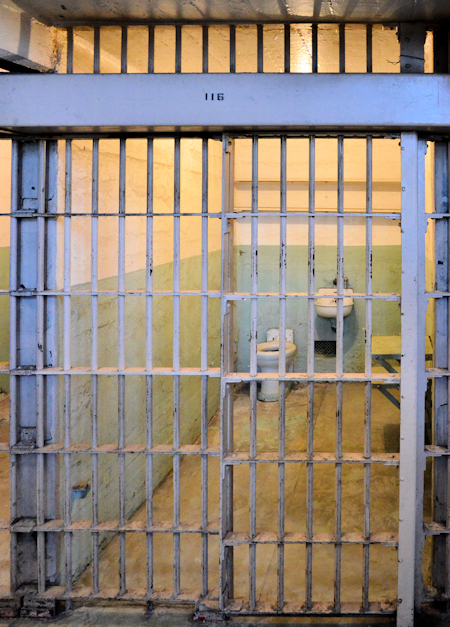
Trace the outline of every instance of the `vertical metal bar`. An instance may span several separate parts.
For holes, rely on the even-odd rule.
[[[67,27],[67,51],[66,70],[67,74],[73,74],[73,48],[74,44],[73,35],[73,27]]]
[[[343,203],[344,189],[344,137],[338,136],[338,199],[337,214],[337,309],[336,332],[336,347],[337,351],[336,362],[336,377],[342,377],[343,373],[343,305],[344,283],[344,207]],[[341,609],[341,527],[342,503],[342,463],[337,461],[335,469],[335,490],[336,494],[335,513],[335,589],[334,602],[335,610],[338,614]],[[342,459],[342,419],[343,397],[343,381],[338,381],[336,385],[336,460]]]
[[[284,27],[284,73],[290,73],[291,69],[291,35],[290,24],[285,24]]]
[[[280,147],[281,151],[280,158],[280,272],[279,279],[280,301],[279,356],[279,377],[285,377],[286,373],[286,286],[287,252],[286,242],[287,236],[287,151],[286,136],[282,136],[280,140]],[[277,599],[278,611],[282,612],[284,605],[284,545],[285,523],[285,461],[279,461],[278,466],[278,590]],[[286,381],[279,381],[279,417],[278,452],[280,460],[284,460],[285,454],[285,422],[286,410],[285,406],[286,394]]]
[[[37,234],[37,294],[36,298],[37,304],[37,341],[36,370],[42,370],[44,366],[44,297],[42,293],[45,288],[45,220],[43,216],[45,209],[46,163],[46,142],[40,139],[39,144],[38,203]],[[45,408],[44,377],[37,373],[36,378],[36,445],[39,449],[44,446],[45,436]],[[45,462],[43,453],[38,453],[37,458],[37,525],[43,525],[45,521]],[[37,531],[38,578],[38,593],[42,595],[45,591],[46,576],[45,532]]]
[[[94,51],[93,70],[94,74],[100,73],[100,27],[96,26],[98,27],[94,27]],[[123,38],[122,40],[122,46],[123,44]]]
[[[203,25],[202,28],[202,73],[208,73],[209,71],[209,25]]]
[[[230,73],[235,73],[236,71],[236,25],[230,25]]]
[[[18,140],[13,140],[11,158],[11,210],[12,214],[10,222],[10,295],[9,301],[10,307],[10,345],[9,349],[10,383],[10,433],[9,437],[11,448],[18,442],[18,413],[17,408],[18,396],[18,377],[12,373],[17,367],[17,327],[18,306],[17,297],[13,295],[18,287],[18,219],[13,215],[18,211],[19,201],[19,144]],[[11,453],[10,458],[10,514],[11,520],[16,520],[18,516],[17,456]],[[10,566],[11,591],[15,592],[18,587],[18,560],[17,533],[11,533]]]
[[[308,222],[308,335],[307,362],[307,372],[309,380],[314,376],[315,361],[314,356],[315,326],[315,310],[314,306],[315,282],[315,219],[314,215],[315,209],[315,136],[311,135],[309,139],[309,188],[308,209],[309,213]],[[313,547],[312,543],[313,537],[313,482],[314,466],[313,462],[314,448],[314,383],[311,379],[308,383],[307,396],[307,455],[308,459],[307,466],[307,526],[306,565],[306,610],[312,610],[312,569]]]
[[[127,68],[128,46],[128,30],[127,26],[122,26],[121,29],[121,73],[127,73]]]
[[[208,139],[203,137],[202,144],[202,233],[201,288],[202,293],[201,310],[201,371],[206,371],[208,367],[208,248]],[[208,535],[206,531],[208,524],[208,456],[205,452],[201,457],[201,495],[202,527],[205,531],[202,535],[202,596],[206,596],[208,592]],[[208,379],[207,375],[201,375],[201,448],[204,452],[208,447]]]
[[[153,361],[152,357],[153,323],[153,298],[151,293],[153,289],[153,197],[153,150],[154,146],[153,139],[149,138],[147,142],[147,205],[146,232],[147,236],[146,247],[146,365],[146,372],[152,371]],[[147,531],[153,527],[153,454],[148,452],[153,446],[153,376],[149,373],[146,377],[146,423],[147,431],[146,478],[146,516],[147,532],[146,536],[147,542],[147,593],[150,597],[153,593],[153,532]]]
[[[433,459],[433,521],[448,527],[449,517],[448,505],[449,465],[448,456]],[[434,380],[434,432],[433,445],[449,448],[449,384],[447,376]],[[440,141],[434,143],[434,197],[436,213],[448,213],[449,145],[447,141]],[[447,298],[435,299],[435,320],[434,367],[447,370],[449,365],[449,303]],[[448,219],[435,220],[435,266],[435,289],[444,292],[449,291],[449,224]],[[448,560],[450,556],[450,540],[447,534],[433,536],[433,585],[439,594],[449,594],[449,575]],[[447,54],[435,57],[435,61],[447,62]]]
[[[154,73],[154,47],[155,40],[154,25],[149,25],[148,28],[148,73]]]
[[[339,26],[339,73],[345,73],[345,24],[341,23]]]
[[[71,319],[71,298],[69,294],[71,287],[71,220],[72,182],[72,140],[67,138],[65,148],[65,180],[64,233],[64,326],[63,336],[64,346],[64,372],[70,371],[71,365]],[[71,444],[71,374],[64,374],[64,447],[67,451]],[[71,523],[72,492],[71,487],[71,454],[66,452],[64,456],[65,474],[65,495],[64,523],[67,528]],[[71,532],[64,533],[65,541],[65,576],[66,592],[71,592],[72,588],[72,536]]]
[[[258,137],[254,135],[252,138],[252,180],[251,233],[251,319],[250,342],[250,376],[256,376],[257,372],[257,313],[258,303],[257,299],[258,287],[258,262],[257,258],[258,248]]]
[[[180,366],[180,245],[180,138],[175,138],[174,153],[174,245],[173,280],[173,371],[178,373]],[[174,374],[173,381],[173,448],[176,452],[180,448],[180,375]],[[173,456],[173,524],[175,530],[180,524],[180,453],[175,452]],[[180,592],[180,533],[175,531],[173,535],[174,551],[174,597],[178,596]]]
[[[366,249],[365,272],[366,295],[365,304],[366,308],[365,327],[365,376],[369,379],[372,375],[372,297],[372,251],[372,217],[366,217]],[[365,382],[365,410],[364,433],[364,457],[369,460],[371,456],[371,390],[372,384],[370,380]],[[366,141],[366,214],[372,214],[372,183],[373,167],[372,163],[373,151],[372,136],[367,136]],[[370,497],[371,463],[364,463],[364,540],[370,540]],[[370,544],[364,544],[363,551],[363,575],[362,608],[364,612],[369,610],[369,578],[370,556]]]
[[[373,50],[372,35],[373,33],[372,24],[367,24],[366,27],[366,69],[367,73],[372,73],[373,69]]]
[[[222,224],[221,257],[221,343],[222,347],[221,362],[221,394],[220,417],[220,458],[221,472],[220,495],[220,518],[219,522],[220,534],[219,595],[219,609],[224,610],[234,595],[234,587],[233,583],[234,575],[233,547],[225,546],[224,541],[227,534],[233,530],[233,466],[225,464],[225,458],[233,449],[233,390],[231,386],[223,381],[223,377],[228,374],[233,366],[232,313],[231,303],[227,298],[227,293],[233,290],[233,275],[232,271],[233,255],[232,222],[225,216],[233,209],[234,169],[234,148],[232,140],[224,133],[222,143],[222,209],[221,220]]]
[[[175,28],[176,35],[175,54],[175,73],[181,73],[182,69],[182,26],[178,24]]]
[[[312,26],[312,73],[318,73],[318,23],[313,23]]]
[[[263,73],[264,69],[264,33],[262,24],[257,24],[257,73]]]
[[[91,240],[91,362],[91,446],[93,451],[91,455],[92,473],[92,524],[95,528],[99,522],[99,513],[98,500],[99,496],[98,483],[98,453],[94,452],[98,446],[98,375],[94,374],[98,367],[98,244],[98,210],[99,156],[99,139],[93,139],[92,154],[92,197]],[[92,577],[93,593],[98,595],[99,589],[99,532],[92,532]]]
[[[258,137],[254,135],[252,139],[252,190],[251,243],[251,321],[250,344],[250,376],[256,376],[257,372],[257,318],[258,268],[257,258],[258,242]],[[250,428],[250,459],[255,459],[257,451],[256,444],[257,422],[257,382],[253,380],[250,384],[250,401],[251,405]],[[249,596],[250,610],[254,610],[256,606],[256,544],[252,542],[249,546]],[[256,535],[256,462],[250,462],[250,536],[253,540]]]
[[[118,276],[118,329],[119,333],[118,342],[118,372],[123,372],[125,368],[125,250],[125,218],[126,178],[126,139],[122,138],[120,142],[119,163],[119,227]],[[118,374],[118,447],[121,451],[125,446],[125,374]],[[126,498],[125,491],[125,453],[120,452],[118,456],[119,472],[119,528],[124,527],[126,518],[125,507]],[[120,531],[119,535],[120,555],[119,563],[120,581],[120,594],[125,594],[126,590],[126,535],[124,531]]]
[[[398,572],[398,593],[397,626],[402,627],[412,627],[414,623],[415,589],[416,572],[420,567],[416,547],[421,547],[423,532],[417,514],[423,507],[423,493],[420,488],[425,466],[423,435],[424,417],[424,396],[426,389],[426,378],[424,370],[425,356],[424,249],[424,206],[421,194],[422,185],[420,181],[424,176],[423,159],[419,158],[419,143],[417,133],[407,132],[401,134],[402,180],[402,298],[401,304],[402,326],[401,351],[402,355],[401,378],[400,470]]]

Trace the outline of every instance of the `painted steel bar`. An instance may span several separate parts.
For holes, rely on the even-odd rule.
[[[258,208],[258,137],[254,135],[252,138],[252,193],[251,240],[251,307],[250,350],[250,374],[255,376],[257,372],[257,309],[258,305],[256,297],[258,292],[258,261],[257,257],[258,251],[258,216],[256,215]]]
[[[127,26],[122,26],[121,29],[121,73],[126,75],[127,71],[128,61],[128,30]]]
[[[73,34],[73,27],[69,27],[67,30],[67,47],[66,70],[67,74],[73,74],[73,49],[74,45]]]
[[[121,293],[125,288],[125,232],[126,208],[125,204],[126,194],[126,139],[122,138],[120,142],[119,153],[119,189],[118,260],[118,289]],[[118,369],[121,373],[125,368],[125,295],[118,295]],[[118,438],[119,448],[123,448],[125,444],[125,374],[119,374],[118,379]],[[125,454],[119,452],[118,459],[119,501],[119,521],[121,526],[125,524],[126,517],[125,512],[126,505],[125,482]],[[126,537],[125,532],[119,532],[119,569],[120,591],[123,595],[126,590]]]
[[[17,320],[19,305],[17,297],[13,295],[19,286],[18,275],[18,252],[19,248],[18,235],[18,218],[12,217],[10,223],[10,286],[11,294],[9,298],[10,314],[10,325],[9,368],[14,371],[17,367],[17,350],[18,346],[17,337],[18,320]],[[10,446],[14,446],[18,440],[19,414],[18,416],[19,380],[11,372],[9,376],[10,388],[10,414],[9,437]],[[11,155],[11,211],[19,211],[19,142],[13,139]],[[18,516],[18,497],[19,491],[17,465],[17,457],[11,453],[10,458],[10,514],[11,520],[16,520]],[[18,587],[18,566],[17,562],[18,548],[17,533],[10,533],[10,579],[11,591],[15,592]]]
[[[233,74],[236,72],[236,25],[230,25],[229,33],[230,37],[230,73]]]
[[[257,73],[264,73],[264,35],[263,24],[257,24],[256,29],[257,27]]]
[[[175,28],[175,73],[181,73],[182,69],[182,27],[179,23]]]
[[[287,247],[287,149],[286,136],[281,136],[280,141],[280,241],[279,284],[280,296],[279,305],[280,309],[279,344],[279,374],[284,377],[286,373],[286,299]],[[285,511],[285,463],[281,461],[278,465],[278,580],[277,600],[278,611],[282,612],[284,605],[284,570],[285,566],[284,555]],[[285,455],[286,424],[286,385],[285,381],[280,381],[279,388],[278,450],[281,460]]]
[[[449,465],[447,455],[433,460],[433,521],[448,528],[449,524]],[[434,423],[433,444],[448,450],[449,440],[449,391],[448,378],[444,377],[434,380]],[[435,333],[434,366],[448,371],[449,361],[449,297],[444,297],[435,300]],[[447,294],[450,286],[449,275],[449,219],[435,221],[435,288]],[[448,162],[448,141],[434,143],[434,199],[436,213],[448,213],[448,183],[449,179]],[[447,535],[433,536],[433,585],[439,595],[448,594],[450,585],[448,565],[450,543]],[[427,291],[427,298],[431,297]]]
[[[153,299],[152,295],[153,283],[153,217],[149,214],[146,219],[146,290],[147,294],[146,301],[146,369],[151,371],[153,364]],[[153,454],[146,452],[146,519],[147,527],[151,528],[153,524]],[[153,449],[153,375],[146,375],[146,426],[147,436],[146,441],[147,451]],[[154,172],[153,168],[154,158],[154,139],[148,139],[147,144],[147,214],[151,213],[153,206],[153,194]],[[153,534],[149,531],[146,538],[147,542],[147,594],[152,595],[154,586],[153,567]]]
[[[207,25],[203,25],[202,28],[202,73],[209,73],[209,28]]]
[[[249,536],[251,540],[249,547],[249,607],[251,611],[256,609],[256,544],[254,541],[256,537],[256,515],[257,517],[256,503],[257,469],[255,460],[257,453],[257,384],[255,380],[250,383],[250,444],[249,483],[249,490],[250,494],[249,505]]]
[[[407,132],[401,136],[402,180],[402,341],[400,433],[400,468],[398,574],[398,600],[397,623],[399,627],[413,627],[414,623],[416,571],[420,567],[412,547],[421,546],[422,520],[418,518],[418,510],[423,508],[423,495],[420,477],[425,469],[423,432],[424,420],[424,397],[426,389],[426,378],[423,369],[425,354],[424,262],[424,206],[419,179],[424,176],[423,157],[419,158],[419,141],[416,133]]]
[[[64,221],[64,290],[67,294],[71,289],[71,220],[70,216],[72,203],[72,140],[66,140],[65,151],[65,195],[64,210],[65,214]],[[63,330],[64,354],[64,370],[69,371],[71,367],[71,299],[66,295],[63,300],[64,304],[63,315],[64,319]],[[71,522],[72,492],[71,479],[71,454],[67,452],[64,456],[64,520],[65,526],[69,526]],[[68,449],[71,445],[71,375],[64,375],[64,448]],[[65,544],[65,579],[66,593],[70,593],[72,589],[72,533],[67,533],[64,540]]]
[[[290,73],[291,69],[291,33],[290,24],[285,24],[284,27],[284,73]]]
[[[202,143],[202,213],[202,243],[201,276],[201,286],[203,294],[201,305],[201,368],[204,372],[208,367],[208,304],[209,298],[206,294],[208,290],[208,139],[203,138]],[[208,447],[208,378],[205,374],[201,379],[201,448],[205,451]],[[202,528],[206,529],[208,525],[208,454],[201,454],[201,496]],[[202,596],[206,596],[208,592],[208,536],[205,532],[202,536]]]
[[[94,49],[93,66],[93,70],[94,74],[100,74],[100,27],[94,27]]]
[[[366,73],[372,73],[373,69],[373,36],[372,38],[373,33],[372,24],[366,24]]]
[[[337,293],[338,297],[337,302],[336,335],[336,373],[338,377],[342,376],[344,368],[344,362],[343,325],[344,325],[343,310],[344,276],[344,220],[343,216],[344,210],[344,138],[340,135],[337,140],[338,156],[337,209]],[[335,554],[335,574],[334,609],[338,614],[341,610],[341,546],[340,542],[342,530],[342,464],[337,461],[335,469],[335,535],[336,539]],[[336,457],[339,461],[342,457],[343,383],[339,381],[336,385]]]
[[[149,25],[148,28],[148,73],[153,75],[154,71],[154,60],[155,40],[155,36],[154,25]]]
[[[245,127],[247,132],[256,131],[308,132],[312,126],[318,131],[398,133],[398,129],[445,132],[450,114],[450,81],[446,75],[430,74],[364,74],[281,73],[137,74],[25,74],[5,73],[2,82],[4,96],[0,103],[0,117],[3,129],[30,133],[57,132],[85,135],[103,132],[113,132],[125,127],[137,133],[157,132],[182,133],[187,131],[219,133],[228,129]],[[223,93],[225,102],[233,102],[233,108],[217,101],[204,100],[204,92]],[[331,108],[327,104],[340,93],[340,106]],[[30,104],[29,93],[39,93],[39,100]],[[81,111],[78,103],[80,92],[85,100]],[[390,106],[394,100],[398,106]]]
[[[367,298],[365,302],[365,375],[370,377],[372,373],[372,298]],[[373,144],[372,137],[368,136],[366,140],[366,210],[368,214],[372,213],[373,189]],[[364,455],[368,460],[371,456],[371,400],[372,384],[366,381],[365,388],[364,448]],[[367,295],[372,296],[372,217],[367,217],[366,222],[366,259],[365,263],[366,271],[365,282]],[[370,540],[370,502],[371,466],[368,462],[364,467],[364,538]],[[370,552],[369,545],[365,545],[363,551],[363,575],[362,608],[364,612],[369,610],[369,585],[370,563]]]
[[[315,138],[312,134],[309,138],[309,175],[308,198],[308,210],[310,214],[308,221],[308,327],[307,354],[307,375],[313,378],[315,369],[314,345],[315,339],[315,314],[314,305],[315,283],[315,219],[314,215],[315,209]],[[305,602],[307,611],[312,609],[312,582],[313,554],[311,541],[313,537],[313,466],[312,461],[314,453],[314,381],[309,381],[307,385],[307,456],[309,461],[306,466],[307,474],[307,493],[306,497],[307,515],[306,525],[308,542],[306,546],[306,574],[305,578],[306,586]]]
[[[153,212],[149,214],[141,212],[139,213],[127,212],[127,217],[146,217],[150,215],[153,217],[172,217],[176,214],[168,212],[167,213]],[[401,213],[394,213],[374,212],[373,217],[378,218],[397,220],[401,218]],[[251,211],[240,211],[236,212],[228,212],[225,217],[233,219],[239,219],[246,218],[252,215]],[[365,212],[361,212],[345,211],[344,218],[367,217],[371,215]],[[288,217],[310,217],[308,211],[296,211],[288,210]],[[279,210],[275,211],[261,210],[257,212],[260,216],[270,217],[279,217]],[[316,211],[314,215],[317,217],[323,217],[332,218],[337,214],[333,211]],[[48,220],[63,216],[65,214],[47,212],[42,218]],[[427,219],[440,219],[450,217],[450,215],[436,214],[427,214]],[[102,212],[98,217],[119,217],[120,213]],[[202,217],[202,212],[183,213],[183,217]],[[8,216],[13,217],[20,217],[21,212],[13,213],[2,213],[2,217]],[[210,212],[208,217],[212,218],[221,219],[221,214],[216,212]],[[77,212],[77,217],[90,217],[92,212]],[[26,213],[23,217],[32,218],[38,217],[35,212]],[[0,292],[8,293],[7,289]]]
[[[180,139],[176,138],[174,142],[174,212],[173,241],[174,245],[173,266],[173,288],[175,293],[179,293],[180,287],[180,172],[181,161]],[[173,368],[176,373],[180,368],[180,295],[173,295]],[[173,525],[176,530],[180,524],[180,455],[176,453],[173,456]],[[180,375],[174,375],[173,380],[173,446],[176,450],[180,445]],[[173,533],[174,568],[173,572],[174,598],[180,594],[180,570],[181,566],[180,553],[180,532]]]
[[[91,288],[94,293],[91,297],[91,417],[91,444],[93,449],[97,449],[98,443],[98,377],[96,373],[98,368],[98,297],[95,293],[98,289],[98,210],[99,188],[99,140],[94,138],[92,146],[92,187],[91,208],[92,212],[91,223]],[[91,453],[92,476],[91,480],[92,488],[91,493],[92,521],[93,527],[99,524],[99,496],[98,473],[98,453]],[[92,583],[94,594],[98,594],[100,590],[99,573],[99,533],[95,532],[92,536]]]
[[[345,24],[341,23],[339,25],[339,73],[345,73],[345,60],[346,62],[345,53]]]
[[[317,75],[318,71],[318,24],[313,22],[312,27],[312,73]]]

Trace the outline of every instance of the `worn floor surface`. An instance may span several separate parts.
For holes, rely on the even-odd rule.
[[[377,465],[371,467],[371,531],[395,534],[397,530],[398,510],[398,467]],[[346,464],[342,473],[342,532],[362,532],[364,521],[364,468],[362,464]],[[333,534],[335,529],[335,469],[333,464],[319,464],[314,467],[314,533]],[[374,545],[370,552],[370,600],[388,603],[396,597],[397,553],[395,548]],[[399,445],[399,411],[375,389],[372,395],[372,419],[371,436],[373,452],[397,452]],[[275,462],[257,465],[257,532],[276,532],[278,523],[278,466]],[[343,428],[343,452],[363,453],[364,448],[364,384],[345,384],[344,389]],[[333,384],[316,384],[315,389],[315,412],[314,447],[316,452],[335,451],[336,391]],[[286,478],[285,531],[306,532],[306,464],[286,464]],[[201,514],[200,501],[201,489],[199,456],[186,456],[181,465],[181,521],[200,527]],[[305,385],[299,385],[286,399],[286,452],[306,451],[307,415],[307,394]],[[256,555],[256,597],[260,606],[275,605],[277,593],[277,545],[258,545]],[[187,595],[196,597],[201,588],[201,538],[196,534],[183,534],[181,540],[181,588]],[[334,546],[315,544],[313,552],[313,599],[326,603],[333,602],[334,586]],[[301,545],[285,545],[285,601],[302,605],[305,593],[305,548]],[[360,602],[362,596],[363,550],[361,545],[342,546],[342,601]],[[173,540],[171,534],[154,534],[154,588],[171,595],[173,576]],[[278,446],[278,403],[257,403],[257,429],[258,451],[276,451]],[[127,586],[133,589],[145,587],[146,567],[146,550],[144,534],[130,534],[127,538]],[[249,468],[247,464],[234,467],[234,531],[249,531]],[[234,414],[235,451],[248,451],[250,404],[248,389],[236,394]],[[101,585],[107,588],[119,587],[119,544],[117,536],[101,552],[100,575]],[[249,583],[248,546],[238,546],[234,552],[235,597],[245,601],[248,597]],[[173,509],[172,476],[170,474],[154,494],[154,522],[172,521]],[[219,506],[219,462],[210,458],[208,483],[210,527],[218,528]],[[209,541],[209,587],[212,596],[217,596],[218,576],[218,537],[213,535]],[[217,416],[209,427],[209,446],[219,447],[219,422]],[[78,584],[91,586],[91,572],[89,567]],[[135,519],[143,519],[146,511],[143,506],[135,515]]]
[[[144,617],[142,608],[128,608],[119,610],[108,608],[79,608],[54,622],[59,625],[189,625],[189,610],[157,610],[151,617]],[[370,524],[372,532],[396,533],[398,516],[398,470],[396,466],[371,465],[371,511]],[[399,446],[399,410],[377,391],[372,391],[371,447],[373,452],[397,453]],[[342,532],[362,532],[364,521],[364,468],[362,464],[346,464],[342,473]],[[320,464],[314,466],[314,533],[334,534],[335,526],[335,469],[333,464]],[[396,597],[397,553],[394,547],[372,546],[370,552],[370,584],[369,599],[387,604]],[[315,389],[314,432],[314,448],[316,452],[335,452],[336,412],[336,390],[333,384],[316,384]],[[266,463],[257,465],[257,532],[278,531],[278,464]],[[364,449],[364,384],[345,384],[344,389],[343,420],[343,453],[362,453]],[[306,464],[292,463],[286,465],[285,531],[306,531]],[[186,456],[181,463],[181,520],[199,527],[201,518],[200,501],[201,494],[200,459],[196,456]],[[307,417],[307,393],[305,384],[294,388],[286,400],[286,452],[306,451]],[[256,565],[256,598],[261,606],[275,605],[277,595],[277,545],[257,546]],[[181,540],[181,588],[186,595],[196,597],[201,589],[201,538],[196,534],[183,534]],[[331,604],[334,592],[334,546],[315,545],[313,553],[313,600]],[[285,600],[302,606],[305,596],[305,548],[300,545],[285,545]],[[342,546],[342,601],[360,602],[362,594],[363,554],[361,546]],[[170,596],[173,582],[173,539],[171,534],[154,534],[154,588]],[[278,451],[278,403],[257,402],[257,451]],[[146,556],[145,535],[137,533],[127,535],[127,588],[143,588],[146,584]],[[234,531],[249,531],[249,465],[240,465],[234,470]],[[236,394],[234,413],[235,451],[249,451],[250,400],[248,391],[244,388]],[[119,544],[116,536],[100,553],[100,585],[104,588],[119,587]],[[173,513],[173,481],[169,474],[154,494],[154,522],[171,522]],[[247,601],[249,588],[248,545],[235,548],[234,563],[235,597]],[[208,497],[210,528],[218,528],[219,506],[219,462],[217,458],[209,458]],[[218,582],[218,535],[210,535],[208,552],[210,596],[216,597]],[[0,458],[0,518],[9,518],[8,459],[3,454]],[[9,536],[4,531],[0,536],[0,585],[7,585],[9,578]],[[0,441],[8,440],[8,397],[0,399]],[[219,421],[217,415],[209,425],[209,446],[219,447]],[[258,621],[247,619],[232,625],[296,624],[296,620]],[[91,586],[91,569],[89,565],[75,585]],[[145,508],[141,507],[134,515],[134,519],[145,519]],[[328,624],[349,624],[354,621],[332,619]],[[4,623],[15,627],[20,621]]]

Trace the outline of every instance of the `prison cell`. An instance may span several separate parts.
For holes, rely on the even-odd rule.
[[[11,284],[1,292],[10,299],[10,361],[1,372],[10,375],[10,442],[0,448],[11,458],[11,512],[0,525],[11,537],[11,587],[14,593],[35,582],[39,599],[63,600],[67,607],[80,600],[184,601],[229,615],[253,614],[321,615],[378,614],[407,616],[414,604],[445,599],[448,592],[445,561],[448,530],[446,499],[448,447],[445,415],[447,398],[448,208],[446,204],[446,146],[411,132],[249,132],[132,133],[114,130],[108,133],[57,134],[53,139],[13,140],[11,207],[4,212],[11,225]],[[227,33],[224,72],[265,71],[264,41],[267,27],[196,26],[203,74],[217,61],[209,52],[214,35]],[[351,65],[345,55],[350,29],[283,25],[277,72],[294,70],[290,44],[302,29],[312,38],[309,71],[318,72],[323,32],[338,34],[338,69],[342,74]],[[279,359],[276,372],[258,372],[258,348],[269,328],[279,331]],[[149,42],[145,71],[158,71],[158,26],[139,31]],[[130,71],[129,43],[134,29],[116,28],[121,73]],[[183,72],[183,36],[190,27],[172,28],[174,72]],[[77,59],[77,29],[68,31],[67,72],[87,67]],[[93,37],[92,71],[102,72],[101,27],[86,31]],[[239,45],[252,32],[255,64],[239,65]],[[333,291],[335,319],[317,314],[323,288]],[[278,382],[278,401],[268,403],[257,399],[264,381]],[[372,72],[373,27],[367,27],[365,69]],[[297,355],[288,368],[286,331],[293,328]],[[434,398],[425,434],[425,379]],[[345,317],[348,283],[352,291],[352,312]],[[436,168],[436,190],[429,183]]]

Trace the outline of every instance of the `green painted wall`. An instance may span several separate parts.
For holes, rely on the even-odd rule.
[[[347,372],[364,372],[365,301],[355,300],[352,313],[344,320],[344,367]],[[400,292],[401,247],[393,246],[373,246],[373,292]],[[295,371],[306,372],[307,345],[307,299],[287,299],[287,328],[294,328],[294,341],[297,346]],[[235,329],[236,371],[248,371],[249,366],[250,300],[244,300],[236,303]],[[287,292],[308,292],[308,246],[287,246]],[[260,292],[279,292],[279,246],[263,246],[258,246],[258,288]],[[400,335],[400,309],[399,302],[373,301],[373,335]],[[355,292],[365,292],[365,246],[345,246],[344,251],[344,273]],[[335,246],[315,246],[315,268],[316,289],[323,287],[332,287],[332,283],[337,274],[337,252]],[[235,269],[236,291],[249,292],[251,284],[251,250],[249,245],[236,245],[235,250]],[[279,299],[260,299],[258,303],[258,342],[266,341],[267,328],[279,326]],[[315,340],[335,340],[336,334],[332,331],[330,321],[315,315]],[[316,371],[329,372],[335,370],[335,358],[316,357]]]
[[[125,407],[126,444],[146,444],[146,382],[144,376],[126,376]],[[181,297],[181,366],[186,367],[200,367],[201,297]],[[127,296],[125,310],[126,366],[145,366],[145,296]],[[100,367],[117,367],[118,343],[118,313],[116,296],[99,296],[98,317],[99,325],[98,336],[99,346],[98,361]],[[98,444],[118,444],[118,377],[98,376]],[[153,376],[153,445],[172,444],[173,402],[173,379],[169,376]],[[153,318],[153,362],[155,367],[168,367],[172,365],[172,297],[154,297]],[[192,444],[200,436],[201,402],[201,382],[198,376],[181,376],[181,444]],[[72,348],[72,366],[88,366],[90,362],[90,297],[76,296],[72,298],[71,334]],[[91,442],[90,376],[72,377],[72,390],[71,423],[73,444]],[[118,460],[116,455],[99,455],[99,515],[101,520],[117,520],[119,514],[118,485]],[[126,515],[130,517],[145,500],[145,455],[126,455]],[[208,362],[211,367],[220,367],[220,298],[212,298],[209,303]],[[201,257],[182,259],[180,268],[182,288],[199,289],[201,278]],[[71,484],[81,481],[91,482],[91,463],[89,455],[73,456]],[[90,562],[90,540],[76,533],[74,555],[77,560],[74,569],[77,574]],[[172,290],[173,263],[154,267],[154,290]],[[153,465],[155,488],[172,469],[172,457],[168,455],[155,455]],[[220,287],[220,250],[209,255],[209,285],[212,290]],[[213,418],[219,406],[220,379],[211,379],[209,383],[208,404],[208,416]],[[75,500],[72,510],[72,518],[89,519],[92,515],[90,494],[88,498]],[[126,275],[126,289],[142,289],[145,285],[145,270]],[[99,281],[99,290],[117,290],[117,276]],[[73,290],[89,289],[89,285],[78,285]]]
[[[0,362],[9,362],[9,296],[0,296]],[[9,269],[10,247],[0,247],[0,289],[9,289]],[[0,375],[0,392],[5,392],[9,393],[9,377],[6,375]]]

